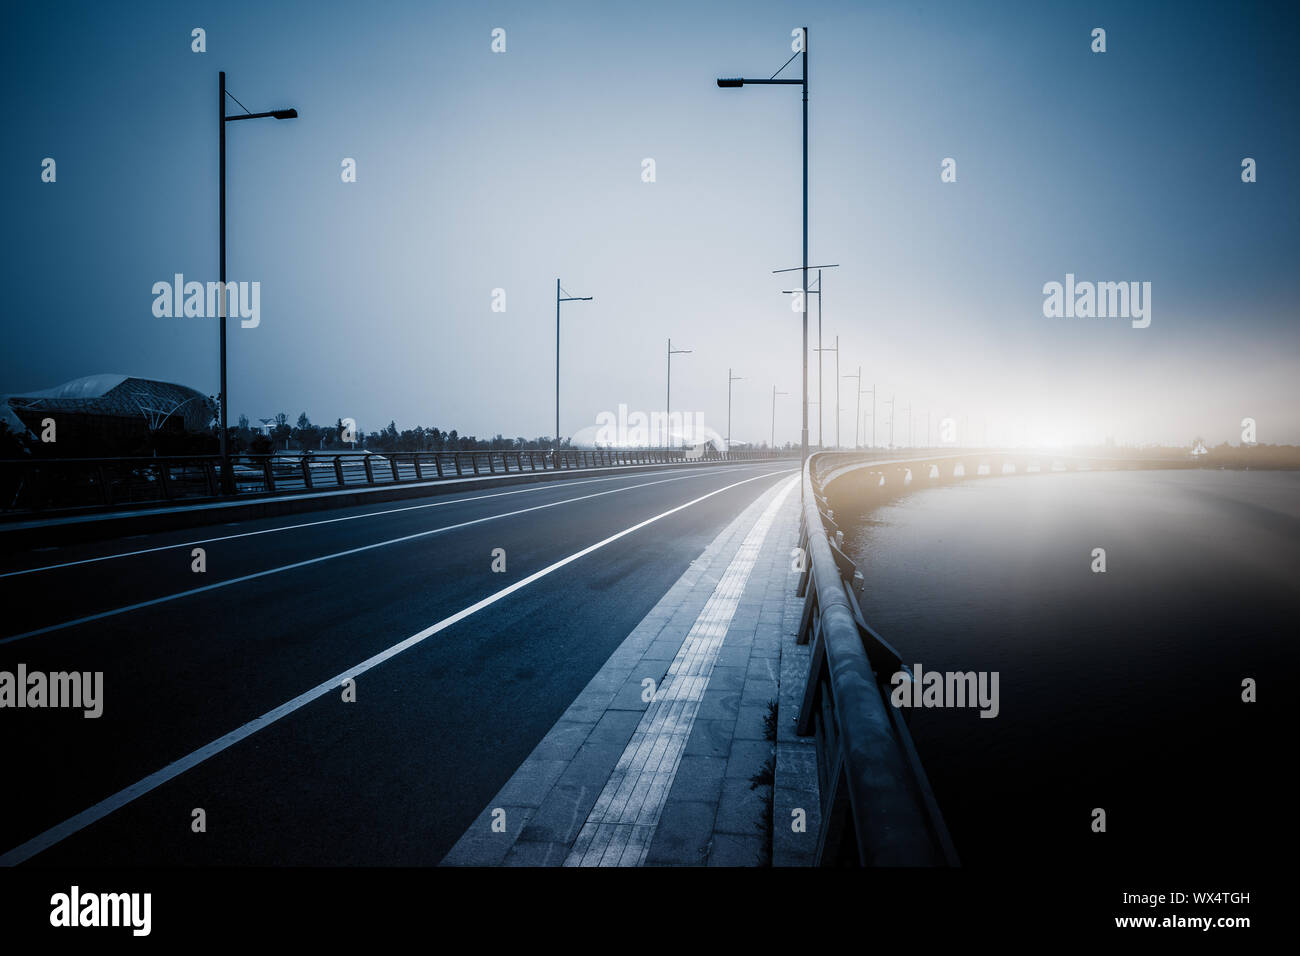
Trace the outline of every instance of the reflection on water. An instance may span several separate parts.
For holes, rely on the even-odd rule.
[[[975,479],[878,502],[860,489],[832,489],[837,517],[867,514],[846,530],[846,544],[866,577],[861,603],[866,619],[911,662],[942,671],[1000,671],[1000,714],[981,720],[976,710],[910,710],[915,741],[963,861],[969,867],[1034,864],[1120,867],[1138,875],[1141,863],[1183,863],[1227,876],[1276,856],[1282,780],[1294,758],[1294,745],[1282,722],[1293,693],[1294,640],[1300,595],[1300,473],[1193,471],[1048,474]],[[1107,834],[1091,833],[1091,813],[1097,806],[1107,810]],[[1241,681],[1256,678],[1261,702],[1241,702]],[[1107,573],[1091,572],[1093,548],[1105,548]]]

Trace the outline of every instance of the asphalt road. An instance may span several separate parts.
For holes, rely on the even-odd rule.
[[[74,710],[3,709],[6,813],[0,819],[0,855],[273,711],[277,718],[174,776],[31,856],[28,865],[436,864],[630,631],[725,525],[792,467],[768,463],[568,480],[230,524],[0,556],[0,593],[5,606],[0,671],[103,671],[104,711],[96,720]],[[345,702],[337,685],[284,710],[290,701],[435,625],[437,631],[356,676],[356,702]],[[206,812],[207,833],[191,832],[193,809]],[[206,572],[192,571],[194,546],[205,550]],[[505,549],[506,571],[491,570],[496,548]],[[661,516],[584,555],[584,549]]]

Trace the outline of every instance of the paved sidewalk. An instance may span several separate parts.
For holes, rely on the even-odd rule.
[[[615,652],[443,860],[443,865],[704,865],[715,866],[804,865],[811,862],[817,831],[816,763],[811,741],[793,737],[794,720],[808,669],[807,648],[793,645],[802,604],[795,596],[791,552],[797,543],[799,493],[793,477],[777,480],[709,545]],[[790,822],[793,807],[807,811],[807,829],[796,833]]]

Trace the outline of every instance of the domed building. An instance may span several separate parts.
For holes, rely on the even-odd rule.
[[[102,373],[76,379],[53,388],[0,398],[0,419],[15,433],[39,440],[45,419],[54,419],[59,450],[88,449],[122,446],[149,440],[159,433],[175,434],[209,431],[216,411],[214,402],[196,390],[181,385],[113,373]]]

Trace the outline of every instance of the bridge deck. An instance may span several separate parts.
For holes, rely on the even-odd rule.
[[[794,737],[793,722],[807,671],[807,649],[793,643],[801,609],[789,553],[797,538],[799,489],[792,478],[765,491],[718,536],[626,638],[442,861],[446,865],[759,865],[770,856],[777,866],[810,863],[819,826],[815,755],[811,741]],[[808,812],[808,829],[796,834],[787,824],[768,837],[774,798],[777,822],[789,820],[795,806]],[[770,706],[779,700],[777,741],[766,725]]]

